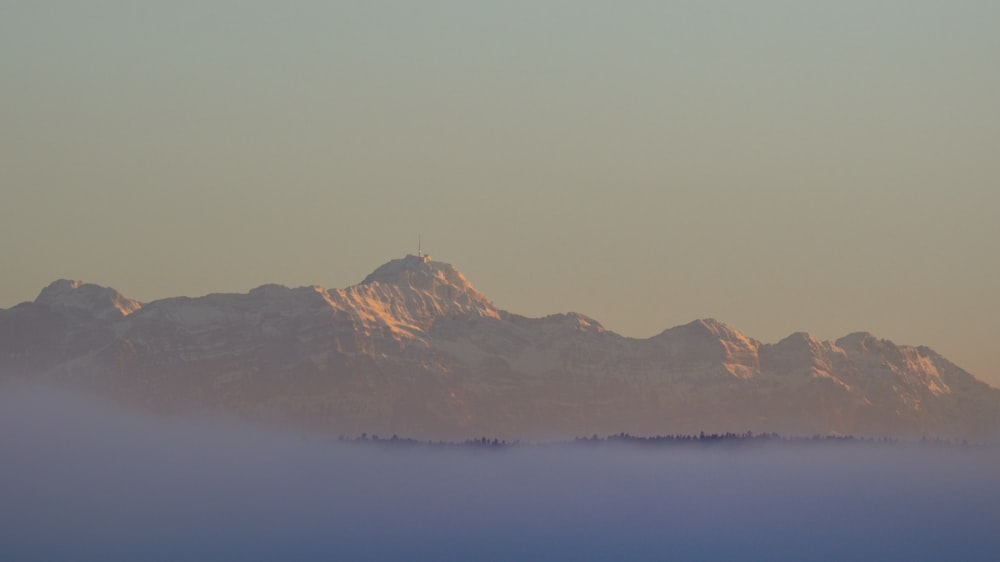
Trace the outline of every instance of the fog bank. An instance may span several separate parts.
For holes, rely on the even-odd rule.
[[[925,559],[990,560],[1000,549],[995,520],[1000,509],[999,455],[995,448],[854,444],[762,445],[743,447],[540,446],[487,449],[338,443],[224,420],[167,419],[139,414],[61,392],[0,388],[0,490],[0,559],[285,559],[289,558],[483,560],[538,559]]]

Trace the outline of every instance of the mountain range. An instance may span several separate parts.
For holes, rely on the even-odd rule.
[[[645,339],[628,338],[604,329],[597,321],[576,312],[531,318],[498,309],[451,265],[410,254],[379,267],[358,284],[342,289],[264,285],[244,294],[212,294],[196,298],[174,297],[142,304],[110,288],[69,280],[54,281],[32,301],[0,311],[0,377],[61,384],[95,391],[138,406],[169,412],[201,410],[225,412],[263,421],[289,423],[338,435],[394,435],[427,439],[459,439],[483,435],[515,439],[542,439],[625,432],[640,435],[692,434],[700,432],[778,432],[786,435],[847,434],[862,436],[992,438],[1000,431],[1000,393],[927,347],[903,346],[859,331],[834,341],[820,341],[805,333],[795,333],[776,343],[761,343],[714,319],[697,320]]]

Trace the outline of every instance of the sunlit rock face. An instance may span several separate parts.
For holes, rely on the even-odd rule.
[[[214,294],[196,298],[178,297],[141,304],[109,288],[74,281],[56,280],[33,301],[0,311],[0,370],[4,377],[40,379],[91,388],[148,407],[171,410],[220,409],[262,420],[289,422],[336,434],[393,434],[432,439],[451,439],[487,435],[519,440],[626,432],[638,434],[769,431],[791,434],[838,433],[859,435],[993,437],[1000,426],[1000,393],[926,347],[900,346],[861,332],[829,343],[799,332],[773,344],[764,344],[714,319],[698,320],[647,339],[627,338],[604,329],[597,321],[575,312],[533,319],[499,310],[451,265],[412,254],[379,267],[359,284],[342,289],[264,285],[244,294]]]

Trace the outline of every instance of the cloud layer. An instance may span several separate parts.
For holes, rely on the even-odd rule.
[[[276,559],[289,558],[486,560],[525,559],[987,559],[1000,548],[993,524],[1000,505],[999,454],[995,449],[904,445],[844,444],[639,449],[628,445],[515,447],[497,450],[339,443],[225,420],[156,418],[59,392],[3,389],[0,399],[0,479],[4,496],[0,506],[0,559]]]

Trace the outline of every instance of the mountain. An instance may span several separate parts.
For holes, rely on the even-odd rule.
[[[60,279],[41,291],[37,299],[0,312],[0,377],[41,380],[95,390],[134,404],[165,411],[215,409],[263,420],[289,422],[341,435],[392,434],[429,439],[458,439],[483,435],[520,439],[531,439],[625,432],[645,435],[732,431],[777,432],[790,435],[833,434],[910,437],[995,437],[1000,429],[1000,393],[926,347],[903,346],[859,332],[829,343],[799,332],[773,344],[762,343],[710,318],[669,329],[649,339],[628,338],[606,330],[595,320],[574,312],[532,319],[498,309],[451,265],[411,254],[381,266],[356,285],[342,289],[264,285],[244,294],[212,294],[197,298],[177,297],[142,304],[110,288]]]

